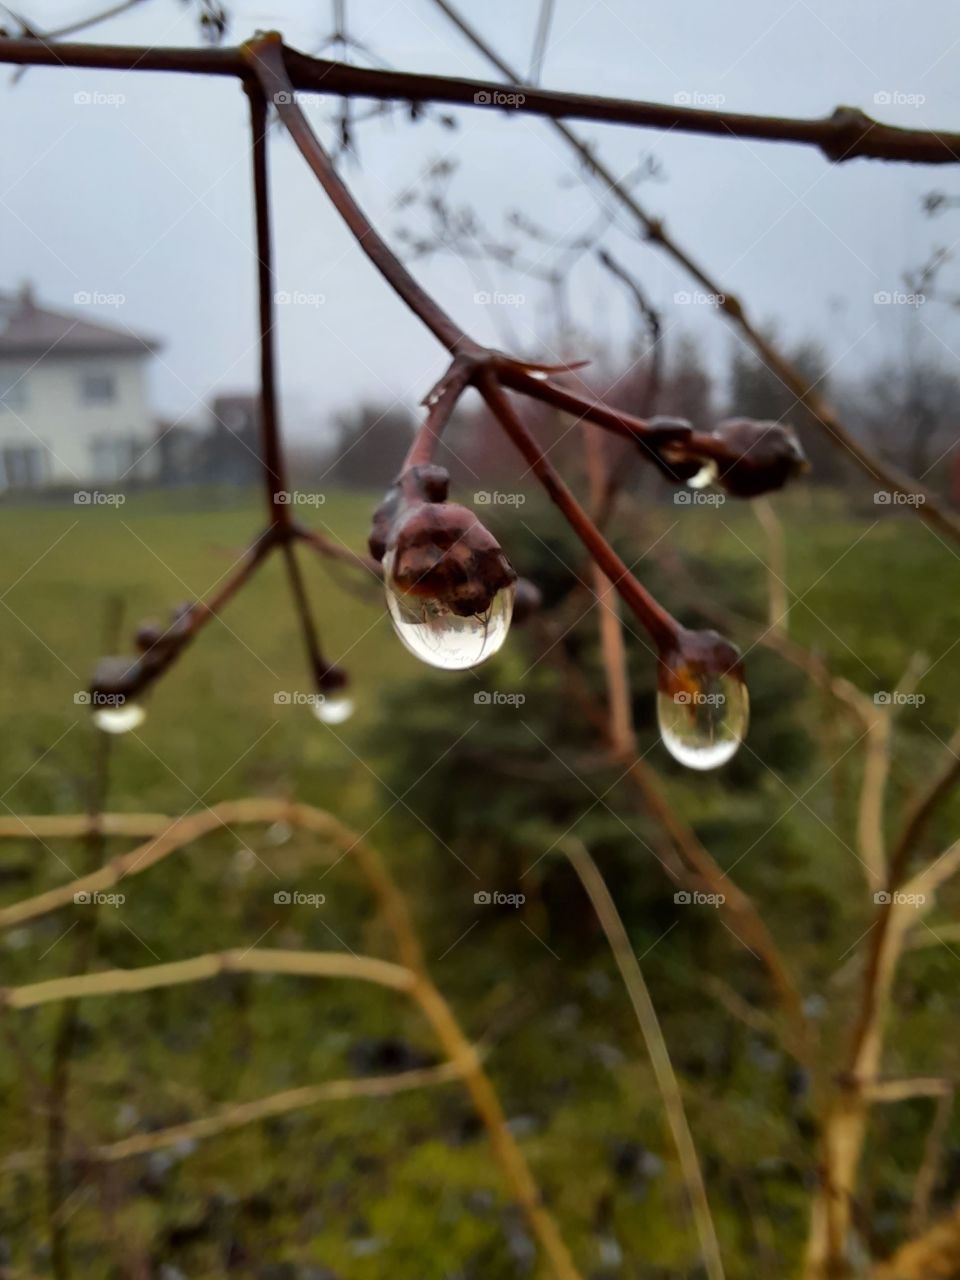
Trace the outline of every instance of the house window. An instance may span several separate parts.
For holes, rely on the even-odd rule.
[[[116,388],[114,375],[107,373],[82,373],[81,378],[81,403],[85,405],[100,405],[114,402],[116,396]]]
[[[18,412],[26,408],[26,370],[18,368],[0,368],[0,412],[7,410]]]
[[[31,488],[43,484],[47,477],[47,458],[44,450],[37,446],[8,446],[0,450],[0,476],[6,488]]]

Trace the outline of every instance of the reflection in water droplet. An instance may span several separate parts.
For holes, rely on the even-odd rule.
[[[502,646],[508,633],[513,610],[515,582],[498,591],[485,614],[461,616],[452,612],[440,599],[396,591],[393,574],[393,553],[388,553],[383,562],[387,604],[397,634],[407,649],[425,663],[442,669],[461,670],[473,667],[492,657]]]
[[[704,463],[700,470],[686,482],[688,486],[693,489],[701,489],[706,488],[715,482],[718,474],[718,467],[716,462],[711,459]]]
[[[141,705],[131,702],[127,702],[119,706],[99,707],[93,711],[92,718],[95,725],[104,732],[115,734],[120,734],[133,730],[143,723],[147,712]]]
[[[322,723],[329,725],[338,725],[346,721],[353,715],[355,708],[354,700],[344,694],[337,693],[316,696],[311,702],[311,709],[315,717]]]
[[[722,766],[734,756],[746,732],[749,716],[749,698],[746,684],[735,672],[690,673],[681,686],[659,691],[657,699],[658,722],[664,745],[677,761],[690,768],[706,770]]]

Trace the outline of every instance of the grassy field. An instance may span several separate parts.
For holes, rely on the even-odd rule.
[[[111,745],[110,808],[178,813],[247,794],[290,796],[331,809],[383,847],[425,927],[428,954],[471,1034],[492,1036],[491,1068],[514,1126],[588,1276],[696,1276],[696,1249],[645,1056],[611,965],[580,898],[535,901],[522,917],[479,918],[450,852],[417,801],[396,790],[392,762],[407,753],[412,780],[433,769],[449,808],[483,783],[458,740],[475,710],[469,681],[425,672],[397,643],[377,597],[358,599],[343,571],[303,555],[327,653],[350,668],[358,714],[336,730],[318,724],[304,707],[276,705],[277,691],[310,691],[280,563],[271,563],[152,693],[144,727]],[[341,1102],[112,1169],[105,1177],[76,1168],[69,1227],[78,1276],[148,1275],[197,1280],[229,1273],[269,1280],[369,1280],[389,1273],[428,1280],[505,1279],[531,1274],[532,1246],[457,1085],[379,1102]],[[0,506],[3,804],[8,813],[65,813],[83,808],[96,735],[77,703],[121,600],[123,652],[135,624],[210,589],[235,560],[260,520],[255,496],[234,493],[132,498],[121,507]],[[191,988],[83,1003],[72,1088],[73,1133],[78,1143],[102,1141],[204,1115],[218,1104],[315,1081],[435,1061],[429,1032],[394,996],[296,980],[229,978]],[[937,765],[959,705],[957,555],[914,518],[852,517],[835,499],[801,496],[778,506],[787,532],[792,634],[867,692],[892,689],[914,652],[928,654],[920,704],[903,707],[892,807]],[[788,1066],[765,1041],[702,996],[701,966],[730,960],[731,939],[711,920],[658,946],[648,974],[682,1070],[731,1278],[792,1262],[801,1244],[812,1157],[809,1132],[789,1105]],[[753,773],[732,788],[665,770],[672,797],[724,861],[738,857],[725,825],[735,821],[763,843],[741,870],[818,998],[868,917],[849,850],[857,755],[830,705],[804,692],[777,734],[813,740],[836,728],[833,757],[813,748],[801,759],[763,735],[777,719],[778,684],[758,650]],[[323,878],[326,909],[275,907],[276,886],[317,890],[316,842],[282,829],[223,832],[130,883],[124,907],[99,914],[96,966],[155,964],[218,948],[263,945],[388,952],[353,869],[345,863]],[[747,507],[653,509],[629,535],[635,558],[664,533],[714,585],[765,612],[764,535]],[[639,954],[674,921],[670,886],[611,818],[607,846],[614,867],[634,867],[612,881]],[[0,1238],[14,1275],[49,1273],[43,1188],[38,1172],[4,1173]],[[947,1075],[960,1050],[947,1046],[933,993],[955,977],[956,960],[936,954],[918,962],[902,1065]],[[6,935],[3,985],[56,977],[77,963],[73,908]],[[6,841],[0,848],[0,891],[4,904],[60,882],[84,860],[80,845]],[[43,1144],[43,1100],[12,1055],[0,1071],[0,1122],[9,1152]],[[331,494],[317,520],[351,546],[363,546],[373,498]],[[50,1006],[17,1023],[19,1049],[44,1077],[59,1011]],[[902,1160],[876,1179],[897,1200],[922,1141],[923,1113],[909,1112],[902,1131],[889,1121]],[[513,797],[539,818],[549,804],[522,775],[490,779],[490,818]],[[514,651],[492,672],[500,687],[518,688],[528,664]],[[668,765],[650,722],[638,724],[639,744],[655,767]],[[742,953],[730,961],[761,1003],[765,994]],[[547,767],[564,742],[535,750],[532,765]],[[662,569],[657,584],[666,605],[681,608]],[[429,748],[418,727],[420,711],[436,719]],[[406,687],[423,691],[410,710],[398,712]],[[728,1168],[731,1130],[744,1167]],[[843,1000],[826,1036],[843,1034]],[[942,819],[956,830],[956,804]]]

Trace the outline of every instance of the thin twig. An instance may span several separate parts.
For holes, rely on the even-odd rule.
[[[696,1226],[706,1272],[710,1280],[723,1280],[724,1272],[718,1242],[697,1153],[686,1115],[682,1095],[652,1000],[621,918],[604,879],[591,854],[580,840],[568,837],[561,842],[561,847],[580,879],[590,899],[610,946],[635,1013],[652,1066],[682,1170]]]
[[[117,1162],[188,1142],[193,1143],[267,1119],[311,1108],[326,1102],[364,1098],[379,1098],[460,1080],[464,1073],[463,1063],[445,1062],[438,1065],[380,1076],[338,1080],[286,1090],[247,1102],[226,1106],[211,1115],[180,1124],[135,1135],[112,1143],[83,1148],[76,1153],[77,1162],[83,1164]],[[17,1172],[34,1166],[43,1155],[39,1150],[13,1153],[0,1164],[0,1173]]]
[[[0,988],[0,1008],[25,1009],[56,1001],[135,993],[216,978],[229,973],[265,973],[307,977],[350,978],[404,992],[412,992],[416,976],[404,967],[372,957],[340,952],[307,952],[283,950],[260,950],[249,948],[201,955],[184,960],[130,969],[115,969],[51,979],[17,987]]]
[[[592,147],[558,118],[550,124],[576,153],[587,171],[599,181],[605,193],[619,202],[636,221],[643,237],[673,257],[707,292],[721,299],[718,306],[739,328],[770,369],[797,398],[797,404],[804,404],[832,441],[852,458],[875,483],[880,482],[888,490],[912,496],[911,506],[922,519],[941,532],[960,541],[960,518],[947,510],[928,489],[874,455],[845,426],[834,409],[801,372],[779,350],[748,317],[742,302],[730,291],[726,289],[668,233],[662,220],[648,213],[612,170],[597,158]],[[447,0],[432,0],[466,38],[507,80],[516,81],[518,75]],[[836,158],[853,156],[856,150],[856,139],[849,139]],[[953,143],[948,147],[954,163],[960,155],[960,145]]]
[[[505,1178],[552,1267],[556,1280],[582,1280],[517,1142],[508,1128],[501,1103],[475,1048],[466,1037],[449,1005],[429,977],[422,948],[405,898],[378,850],[331,815],[310,806],[269,800],[248,799],[221,804],[208,811],[169,821],[166,830],[144,845],[110,862],[104,870],[0,911],[0,927],[34,918],[67,904],[76,892],[105,890],[128,875],[138,874],[208,831],[243,822],[284,822],[307,829],[330,841],[355,860],[372,891],[396,945],[403,967],[363,958],[364,972],[344,970],[341,976],[365,977],[376,982],[385,972],[400,989],[408,990],[433,1028],[449,1059],[462,1067],[465,1083],[484,1126]],[[136,990],[171,981],[194,981],[239,966],[256,952],[210,956],[146,970],[115,972],[105,980],[112,989]],[[0,994],[0,999],[20,1007],[64,994],[106,994],[95,982],[100,975],[90,975],[87,985],[63,987],[64,979]],[[298,952],[269,952],[271,959],[250,961],[251,965],[284,964],[283,972],[297,972]],[[335,965],[339,952],[327,959],[305,963]]]

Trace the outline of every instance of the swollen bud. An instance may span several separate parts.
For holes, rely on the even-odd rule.
[[[782,488],[789,479],[810,469],[809,464],[794,430],[783,423],[754,421],[749,419],[728,419],[718,424],[711,435],[724,446],[723,452],[715,455],[717,464],[717,483],[733,496],[749,498]]]
[[[459,505],[436,502],[411,503],[390,531],[390,542],[383,559],[387,603],[397,633],[407,648],[424,662],[447,669],[465,669],[479,664],[497,652],[504,642],[511,621],[517,576],[497,541],[472,512]]]

